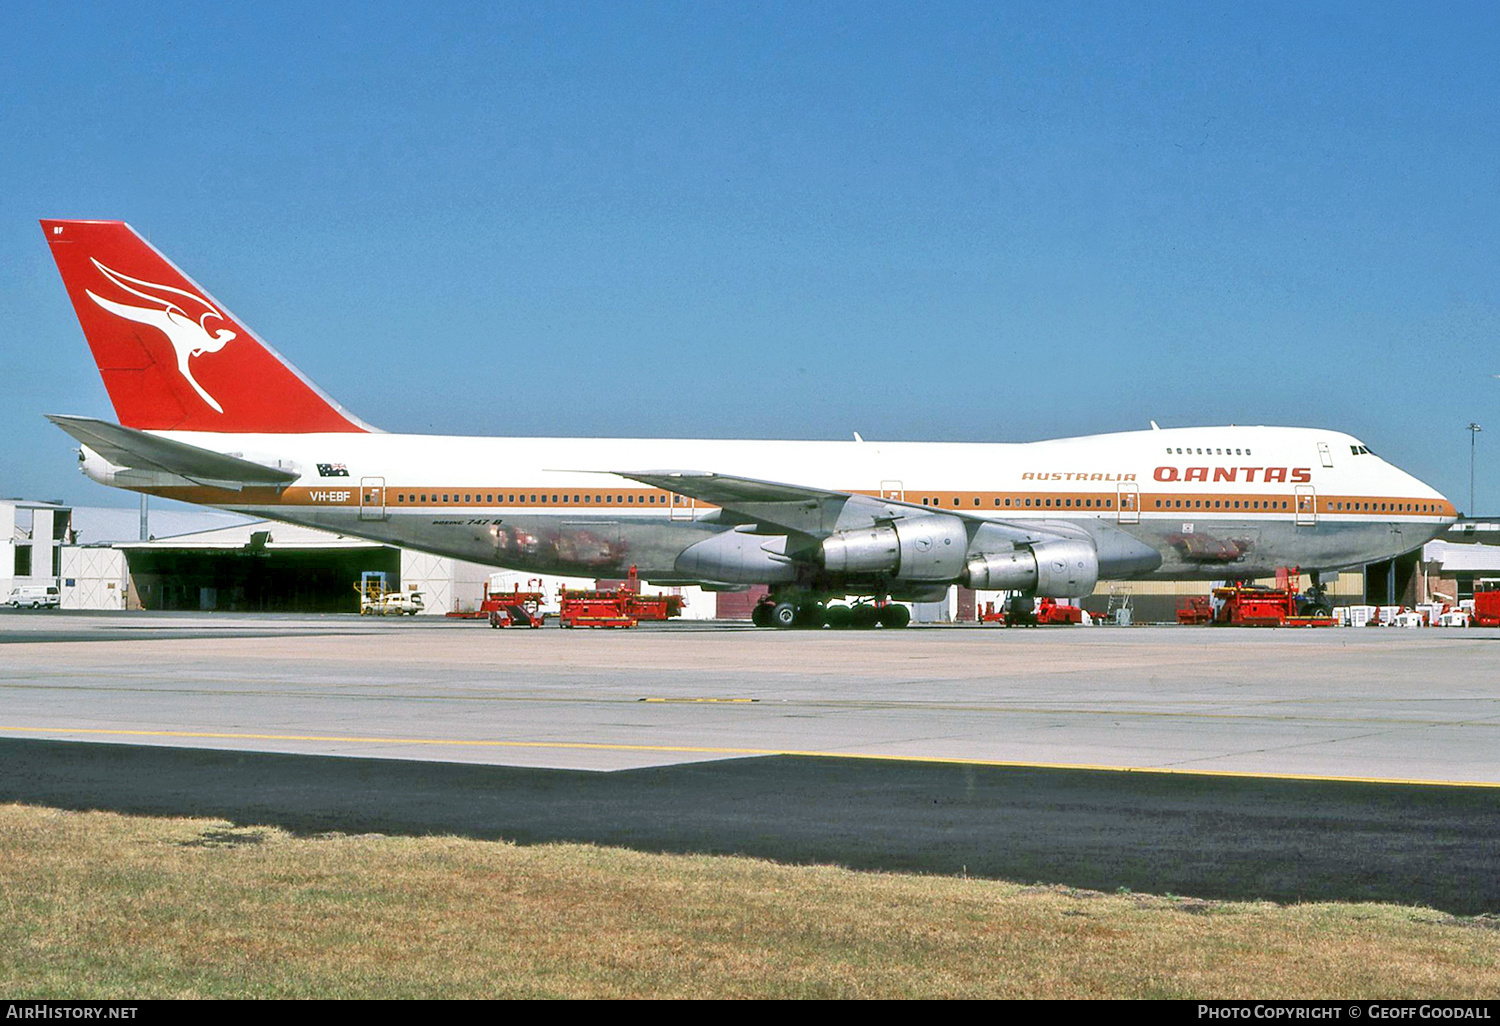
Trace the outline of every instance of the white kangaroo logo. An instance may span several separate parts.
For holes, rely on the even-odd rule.
[[[224,413],[220,404],[202,388],[192,375],[189,363],[190,357],[219,351],[238,334],[226,328],[218,328],[211,335],[206,323],[210,318],[224,322],[223,314],[198,295],[171,286],[134,279],[111,269],[91,257],[94,265],[111,281],[126,291],[156,305],[148,308],[127,305],[104,298],[86,289],[86,294],[102,308],[121,317],[156,328],[164,333],[176,351],[178,370],[198,394],[218,413]],[[195,321],[185,307],[204,310]]]

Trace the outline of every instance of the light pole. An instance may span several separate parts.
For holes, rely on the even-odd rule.
[[[1471,422],[1467,428],[1471,433],[1471,461],[1469,517],[1475,516],[1474,499],[1474,477],[1475,455],[1475,441],[1477,435],[1483,428],[1476,422]]]

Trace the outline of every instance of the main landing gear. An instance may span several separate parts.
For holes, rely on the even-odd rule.
[[[1333,613],[1333,605],[1327,594],[1326,585],[1321,581],[1319,572],[1309,571],[1310,585],[1298,600],[1298,612],[1303,617],[1331,617]]]
[[[817,629],[826,626],[835,629],[869,629],[879,626],[893,629],[906,627],[911,620],[910,610],[902,604],[889,602],[859,602],[851,606],[843,603],[823,603],[810,598],[797,600],[767,596],[752,611],[752,622],[758,627],[773,627],[783,629],[800,628]]]

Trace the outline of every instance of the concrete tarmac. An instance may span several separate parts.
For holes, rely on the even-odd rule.
[[[670,851],[735,852],[773,858],[1217,897],[1399,901],[1470,913],[1500,911],[1500,672],[1500,631],[916,628],[898,632],[780,632],[688,622],[628,631],[490,630],[476,623],[343,617],[0,613],[0,739],[0,800],[156,814],[209,815],[306,831],[444,832],[529,842],[566,839]]]
[[[603,770],[785,753],[1078,767],[1500,784],[1500,630],[1117,628],[1021,629],[938,627],[892,631],[769,631],[728,625],[679,623],[632,630],[491,630],[475,622],[311,617],[0,614],[0,694],[0,736]]]

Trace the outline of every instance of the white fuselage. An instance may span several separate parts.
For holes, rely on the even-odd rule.
[[[223,489],[163,475],[151,480],[115,473],[96,459],[85,471],[107,483],[515,569],[614,576],[634,564],[646,579],[675,579],[675,556],[695,540],[732,525],[717,508],[620,475],[697,471],[876,496],[916,507],[1013,524],[1064,524],[1122,531],[1161,553],[1159,565],[1119,576],[1216,579],[1264,574],[1284,565],[1326,570],[1385,559],[1418,546],[1452,524],[1457,512],[1440,493],[1381,459],[1348,434],[1315,429],[1226,426],[1145,431],[1015,444],[635,439],[483,438],[368,433],[248,434],[156,432],[164,437],[296,471],[300,477],[285,489]]]

